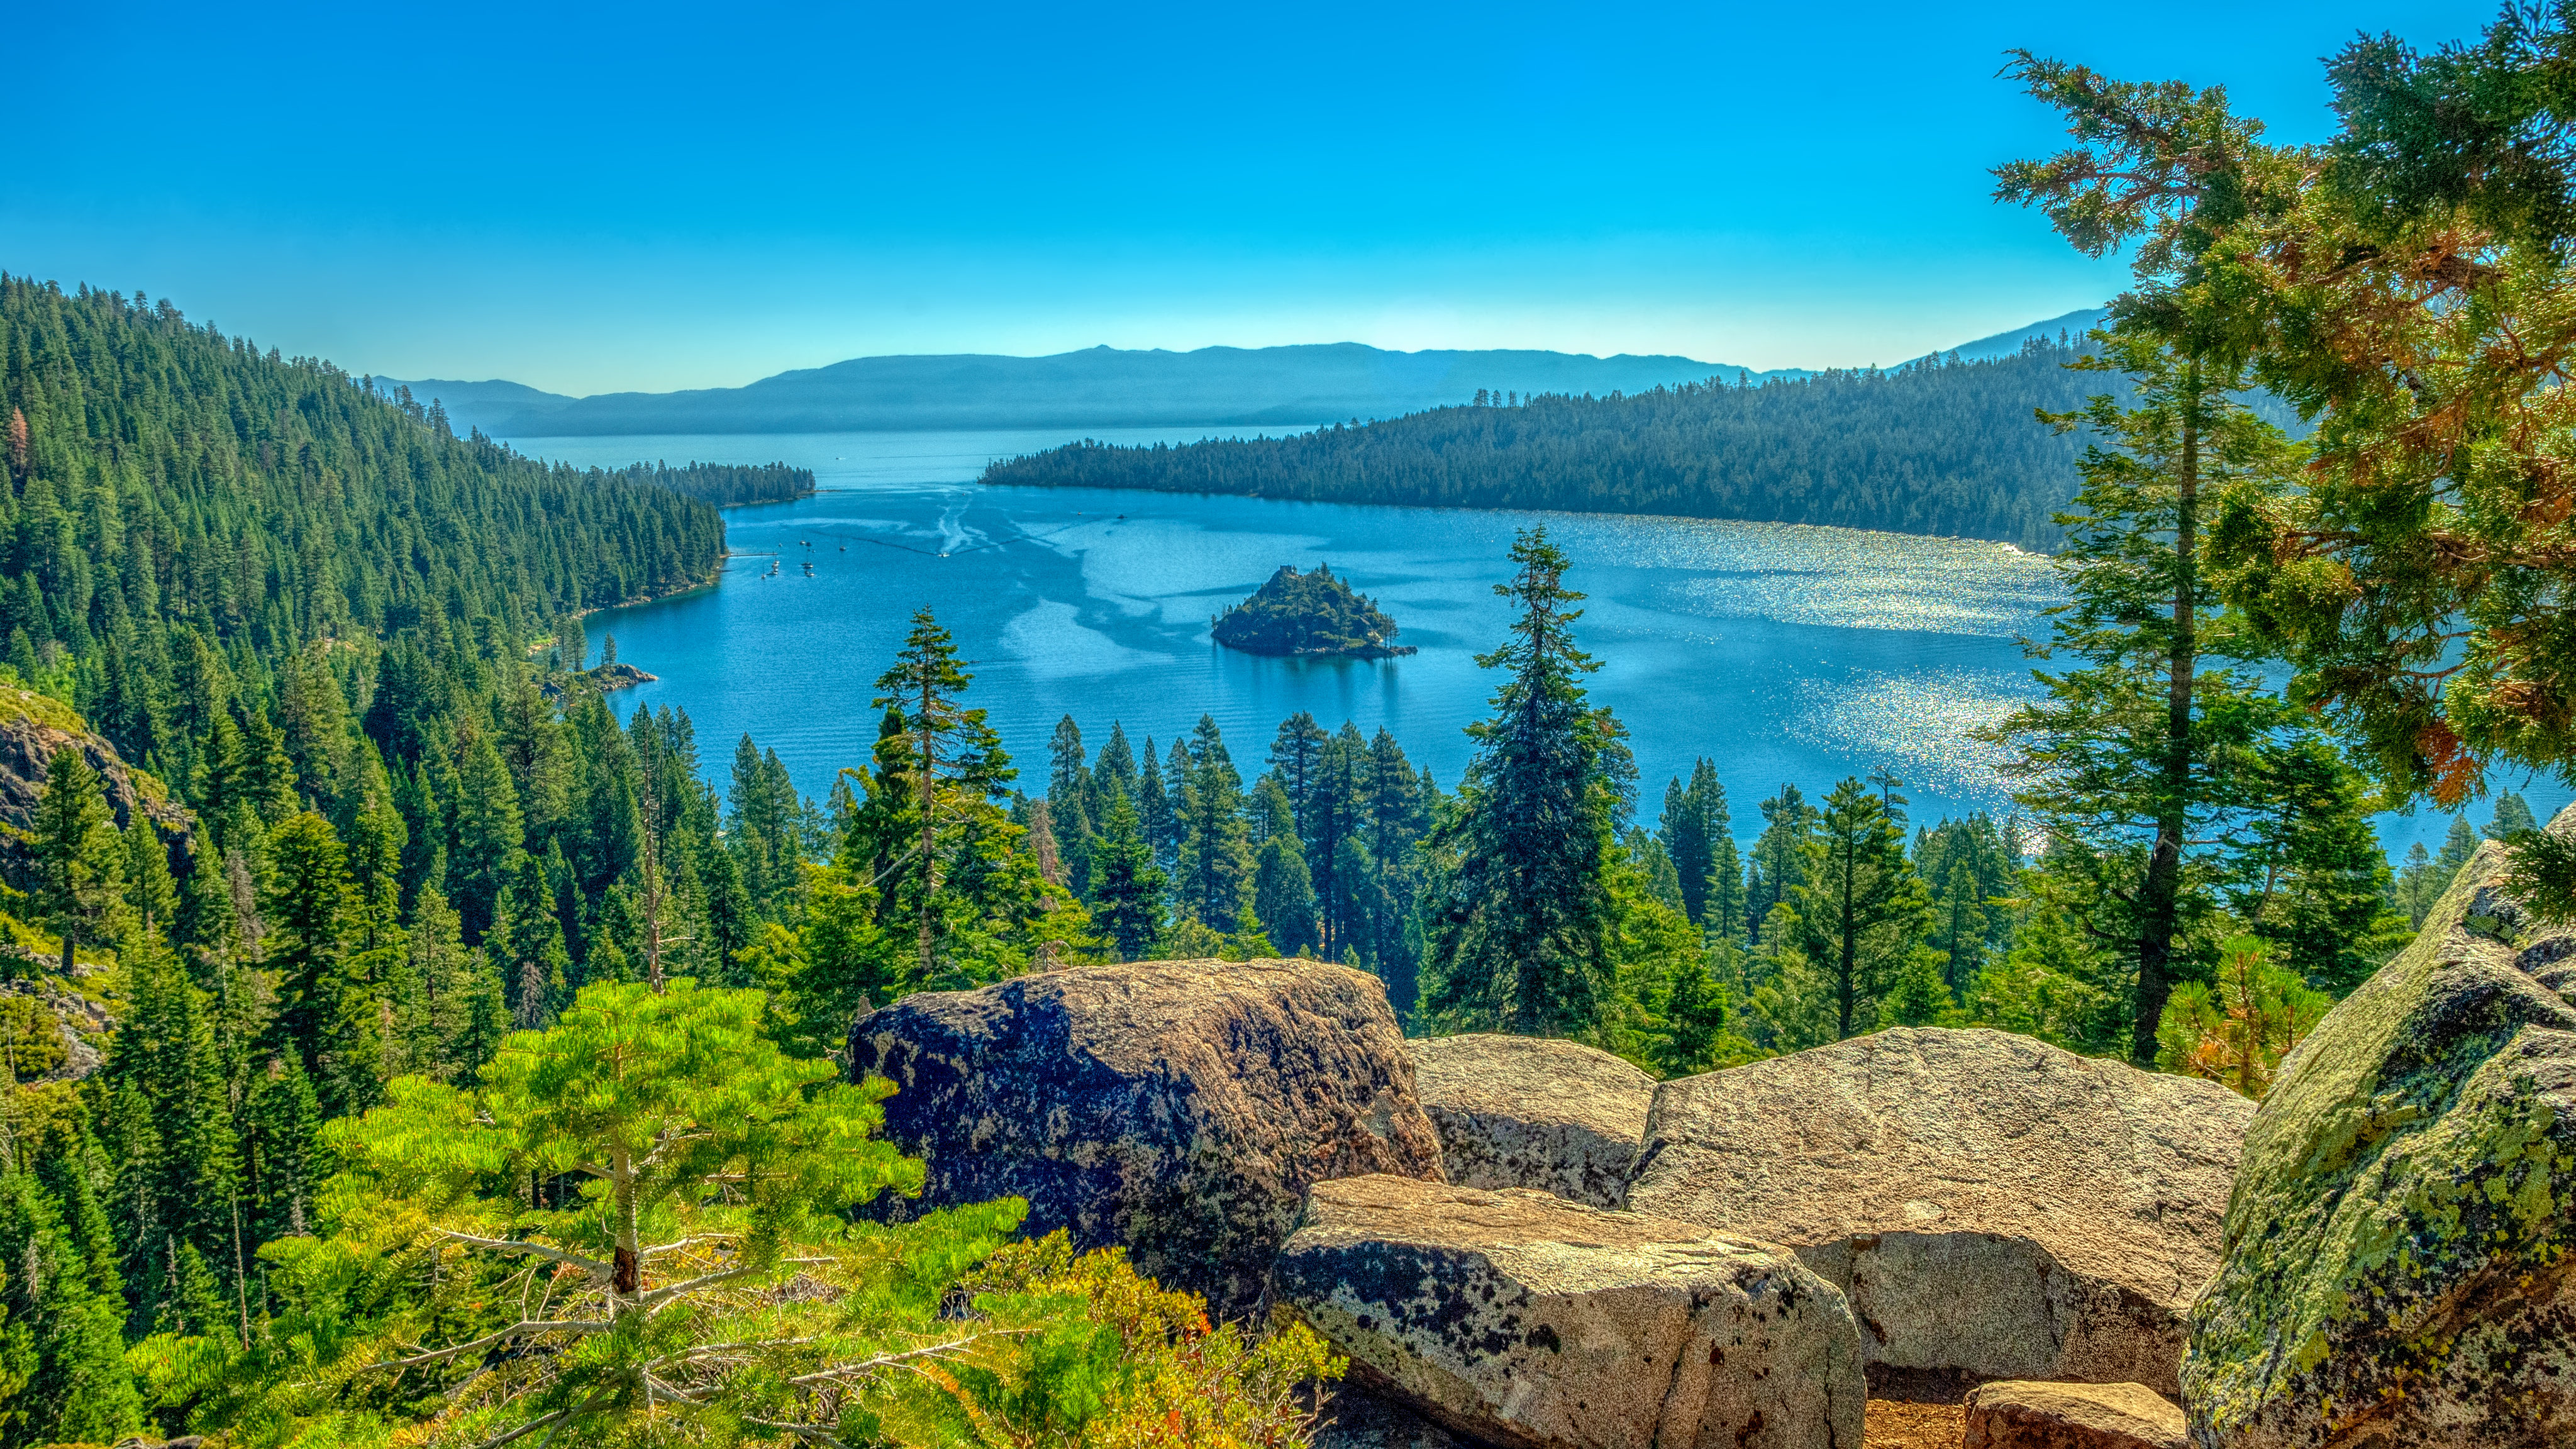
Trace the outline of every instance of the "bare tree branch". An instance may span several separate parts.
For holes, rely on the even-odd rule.
[[[518,1323],[475,1340],[397,1360],[384,1361],[370,1367],[381,1369],[402,1369],[442,1360],[488,1347],[513,1337],[550,1332],[603,1332],[615,1327],[612,1322],[571,1320],[557,1321],[531,1320]]]
[[[500,1251],[530,1254],[575,1266],[601,1279],[613,1276],[612,1265],[585,1256],[522,1240],[487,1238],[441,1228],[441,1235],[453,1241]]]

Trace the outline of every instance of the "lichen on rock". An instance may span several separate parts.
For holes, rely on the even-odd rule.
[[[1894,1029],[1775,1059],[1660,1084],[1626,1206],[1793,1248],[1807,1264],[1847,1293],[1865,1335],[1873,1386],[1903,1394],[1949,1393],[1992,1378],[2133,1381],[2173,1393],[2183,1348],[2183,1313],[2218,1261],[2220,1224],[2251,1103],[2218,1085],[2075,1055],[2040,1041],[1991,1030]]]
[[[1416,1069],[1416,1092],[1441,1138],[1445,1175],[1455,1185],[1480,1188],[1529,1188],[1601,1208],[1616,1208],[1643,1138],[1656,1080],[1616,1055],[1562,1039],[1468,1034],[1408,1041]]]
[[[1866,1396],[1858,1330],[1840,1293],[1785,1250],[1660,1217],[1592,1209],[1532,1189],[1476,1190],[1379,1175],[1321,1183],[1271,1271],[1272,1302],[1350,1355],[1349,1384],[1396,1399],[1475,1441],[1527,1449],[1613,1449],[1657,1445],[1792,1449],[1857,1449],[1863,1438]]]
[[[2576,1026],[2576,931],[2537,922],[2503,886],[2510,850],[2488,841],[2429,914],[2415,943],[2330,1013],[2290,1057],[2254,1117],[2226,1222],[2224,1263],[2194,1305],[2182,1386],[2197,1441],[2230,1449],[2565,1445],[2576,1433]],[[2576,835],[2576,808],[2550,825],[2551,832]]]
[[[886,1076],[899,1088],[886,1105],[886,1137],[927,1160],[927,1189],[919,1202],[881,1198],[876,1209],[889,1215],[1018,1195],[1030,1202],[1029,1233],[1067,1228],[1080,1248],[1126,1246],[1139,1269],[1167,1285],[1206,1295],[1215,1314],[1235,1316],[1255,1307],[1271,1258],[1294,1224],[1309,1186],[1331,1178],[1383,1172],[1439,1179],[1439,1143],[1413,1092],[1413,1070],[1381,982],[1363,971],[1313,960],[1159,961],[1079,968],[1027,976],[975,991],[914,994],[853,1024],[849,1057],[854,1076]]]

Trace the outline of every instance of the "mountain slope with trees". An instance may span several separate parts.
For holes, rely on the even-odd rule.
[[[2033,410],[2069,411],[2097,387],[2064,367],[2078,355],[2073,338],[2058,338],[1991,361],[1959,362],[1936,356],[1892,370],[1839,371],[1754,385],[1742,375],[1638,393],[1601,396],[1480,394],[1475,403],[1282,438],[1213,440],[1180,446],[1116,447],[1088,441],[991,465],[982,480],[992,485],[1136,488],[1353,503],[1637,513],[1800,523],[1994,539],[2033,549],[2053,548],[2063,535],[2053,517],[2074,495],[2076,445],[2036,422]]]

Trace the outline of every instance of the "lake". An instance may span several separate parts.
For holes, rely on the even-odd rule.
[[[1446,789],[1456,785],[1496,677],[1473,662],[1502,639],[1511,607],[1496,595],[1516,529],[1543,523],[1574,564],[1568,584],[1590,595],[1576,634],[1602,663],[1591,688],[1629,727],[1650,824],[1666,781],[1708,756],[1726,785],[1739,836],[1759,831],[1758,803],[1789,781],[1816,797],[1844,776],[1888,768],[1906,780],[1916,820],[2007,808],[1996,751],[1969,734],[2038,692],[2016,638],[2041,631],[2058,592],[2048,559],[1998,544],[1798,526],[1650,517],[1409,509],[1119,491],[982,488],[971,481],[988,460],[1067,442],[1061,431],[517,438],[520,450],[581,465],[650,461],[786,462],[815,470],[819,492],[808,500],[728,511],[729,558],[718,587],[593,616],[587,630],[660,680],[612,697],[621,716],[641,704],[684,708],[695,722],[705,765],[721,779],[741,734],[777,751],[804,792],[819,796],[842,766],[864,766],[875,735],[874,683],[923,605],[953,633],[975,676],[972,690],[1031,784],[1043,788],[1049,732],[1069,712],[1095,752],[1115,720],[1161,747],[1212,714],[1248,781],[1282,718],[1307,709],[1328,727],[1388,728]],[[1391,613],[1418,654],[1385,661],[1278,660],[1238,654],[1209,642],[1210,617],[1249,594],[1280,565],[1326,563]],[[1106,442],[1194,441],[1209,429],[1093,430]],[[2442,819],[2384,821],[2391,844],[2440,836]]]

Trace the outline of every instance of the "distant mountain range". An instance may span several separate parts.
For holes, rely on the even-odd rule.
[[[874,356],[780,374],[737,388],[569,397],[510,382],[379,378],[381,387],[408,386],[416,399],[440,401],[459,432],[471,427],[504,439],[570,435],[719,434],[1186,425],[1265,426],[1383,418],[1469,401],[1477,391],[1608,395],[1705,381],[1714,376],[1767,381],[1812,377],[1811,369],[1756,370],[1674,356],[1596,356],[1527,350],[1393,352],[1352,342],[1248,349],[1215,346],[1187,352],[1098,348],[1040,357],[971,354]],[[1966,360],[2011,354],[2028,338],[2091,327],[2102,313],[2084,310],[1948,349]]]

